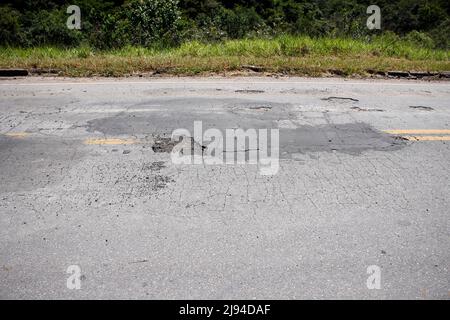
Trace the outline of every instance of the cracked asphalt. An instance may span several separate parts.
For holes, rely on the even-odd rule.
[[[281,78],[244,78],[76,79],[32,77],[0,80],[0,299],[414,299],[450,299],[449,289],[450,82]],[[172,131],[179,128],[192,130],[194,121],[202,121],[204,128],[280,129],[280,168],[276,176],[259,175],[258,165],[174,165],[169,153],[155,147],[159,140],[169,137]],[[68,269],[71,264],[81,267],[81,290],[67,289]],[[380,266],[382,288],[369,290],[367,267]]]

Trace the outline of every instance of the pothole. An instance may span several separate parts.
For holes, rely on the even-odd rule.
[[[170,153],[175,145],[179,144],[178,143],[177,141],[172,141],[172,139],[170,138],[161,137],[157,137],[152,147],[152,150],[156,153]]]
[[[174,147],[177,146],[185,150],[191,150],[191,154],[203,154],[203,152],[206,148],[206,146],[201,145],[191,137],[185,137],[187,136],[180,137],[179,141],[174,141],[170,138],[162,137],[157,136],[155,139],[155,143],[153,144],[152,149],[155,153],[171,153]]]

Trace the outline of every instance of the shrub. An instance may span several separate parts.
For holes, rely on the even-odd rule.
[[[450,49],[450,41],[449,37],[450,33],[450,19],[446,19],[437,27],[429,32],[429,33],[433,40],[436,48],[448,50]]]
[[[257,14],[253,8],[238,7],[233,10],[223,8],[219,15],[219,27],[226,33],[228,37],[234,39],[243,38],[252,34],[250,33],[266,28],[263,19]]]
[[[434,48],[434,42],[432,38],[426,34],[422,32],[414,31],[412,31],[406,35],[404,39],[407,42],[413,46],[430,49]]]
[[[16,10],[15,10],[8,6],[2,6],[0,9],[0,45],[13,45],[21,43],[20,26],[20,13]]]
[[[48,11],[44,10],[33,12],[28,12],[24,16],[24,28],[26,28],[25,37],[26,35],[26,41],[25,45],[33,46],[46,45],[52,45],[75,46],[80,44],[82,37],[81,31],[68,29],[66,23],[68,15],[66,13],[65,9]]]
[[[177,0],[134,0],[128,4],[127,14],[130,24],[133,29],[133,43],[148,46],[160,42],[169,43],[169,44],[179,40],[179,31],[178,26],[181,15]]]
[[[113,12],[111,13],[98,13],[94,25],[90,25],[87,34],[89,34],[89,44],[98,49],[105,49],[120,48],[131,43],[133,32],[128,19],[125,18],[121,12]]]

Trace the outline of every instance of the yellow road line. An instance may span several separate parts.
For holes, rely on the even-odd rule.
[[[134,144],[139,143],[139,140],[131,138],[126,139],[116,138],[92,138],[84,140],[84,144],[91,145],[123,145]],[[13,138],[22,139],[27,138],[30,134],[31,133],[23,132],[9,132],[2,135]]]
[[[450,134],[450,129],[408,129],[404,130],[400,129],[402,130],[386,130],[383,132],[390,134],[402,135],[403,134],[411,135],[420,134]]]
[[[18,138],[21,139],[26,137],[29,136],[29,133],[25,132],[9,132],[3,135],[14,138]]]
[[[107,139],[86,139],[83,144],[92,145],[120,145],[135,144],[139,142],[138,140],[134,139],[124,139],[114,138],[111,138]]]
[[[446,129],[414,129],[408,130],[385,130],[384,132],[389,134],[400,135],[404,138],[410,141],[450,141],[450,130]],[[84,140],[84,144],[89,145],[126,145],[139,143],[139,140],[132,138],[125,139],[117,138],[92,138]],[[3,135],[14,138],[22,139],[28,137],[30,134],[26,132],[8,132]],[[438,134],[449,134],[443,136]],[[428,134],[435,134],[437,135],[426,135]]]
[[[401,136],[404,138],[410,141],[450,141],[450,136]]]

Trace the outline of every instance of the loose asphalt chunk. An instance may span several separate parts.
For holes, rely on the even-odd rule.
[[[28,75],[28,71],[25,69],[0,69],[0,77],[11,77],[22,76],[26,76]]]

